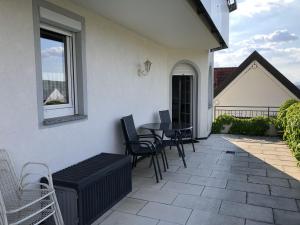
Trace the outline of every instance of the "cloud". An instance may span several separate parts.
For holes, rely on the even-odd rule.
[[[64,50],[63,47],[53,47],[49,48],[43,49],[41,54],[43,58],[52,57],[57,57],[62,56]]]
[[[284,7],[288,4],[293,2],[296,0],[245,0],[245,1],[238,3],[238,9],[234,12],[236,16],[237,15],[251,17],[255,16],[254,15],[266,12],[270,12],[272,9],[277,8]]]
[[[300,47],[284,47],[283,43],[297,39],[296,35],[290,33],[283,29],[284,32],[279,31],[275,31],[269,34],[263,35],[257,35],[248,39],[241,41],[235,42],[231,44],[229,49],[218,51],[215,55],[215,67],[220,67],[239,66],[242,61],[246,59],[253,51],[257,50],[261,54],[276,67],[282,71],[284,75],[285,75],[294,82],[300,82],[300,71],[299,67],[300,61]]]
[[[298,39],[298,35],[297,37],[294,33],[287,32],[289,31],[285,29],[283,30],[278,30],[273,32],[269,34],[263,35],[255,35],[253,39],[257,42],[285,42],[294,41]]]

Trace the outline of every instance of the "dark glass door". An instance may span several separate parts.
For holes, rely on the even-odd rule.
[[[172,77],[172,121],[176,123],[186,123],[192,125],[193,125],[193,114],[192,116],[193,108],[193,98],[192,100],[193,92],[193,76],[177,76],[177,75]]]

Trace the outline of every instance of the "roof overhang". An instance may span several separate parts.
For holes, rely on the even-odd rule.
[[[122,0],[72,0],[75,2],[89,9],[94,11],[102,16],[107,18],[135,32],[164,46],[172,48],[200,50],[215,49],[227,47],[225,43],[205,8],[199,0]]]

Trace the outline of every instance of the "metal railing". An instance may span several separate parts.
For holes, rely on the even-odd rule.
[[[276,117],[279,110],[279,107],[263,106],[214,106],[214,119],[221,115],[231,115],[238,118],[252,118],[257,116]]]

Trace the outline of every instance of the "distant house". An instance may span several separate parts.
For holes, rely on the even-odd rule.
[[[224,106],[223,110],[227,109],[229,111],[238,111],[247,105],[247,109],[252,108],[271,107],[279,107],[282,103],[288,99],[300,99],[300,90],[263,57],[255,50],[238,68],[215,68],[215,75],[214,106],[218,106],[219,109]],[[240,109],[229,108],[229,106],[240,107]]]

